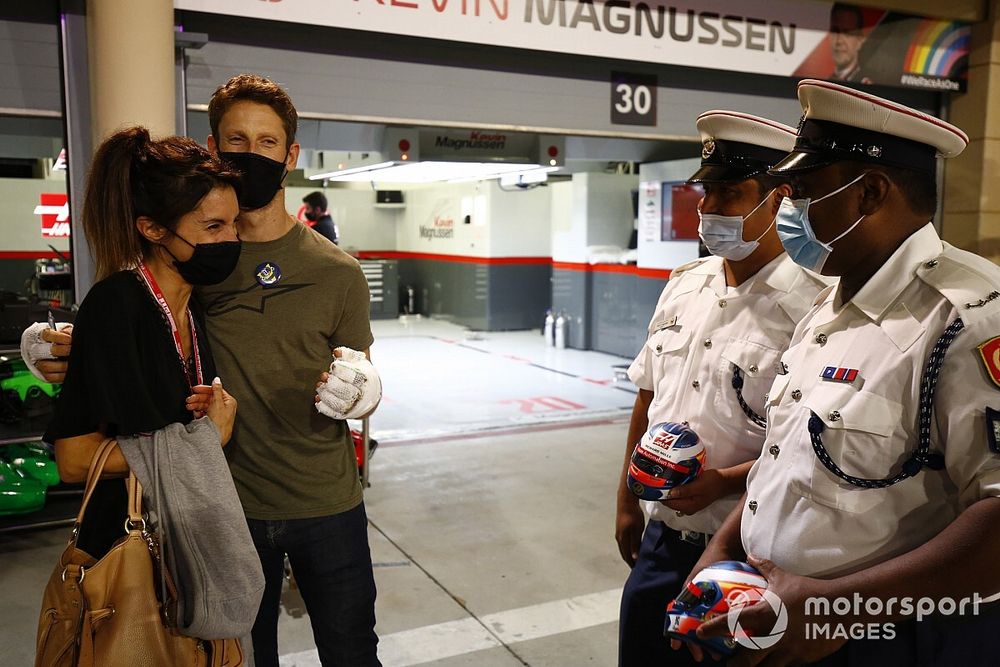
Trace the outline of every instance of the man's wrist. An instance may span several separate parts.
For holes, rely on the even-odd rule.
[[[720,474],[723,478],[725,483],[726,495],[742,495],[746,490],[746,479],[749,471],[745,463],[730,467],[719,469]]]
[[[618,509],[631,509],[639,507],[639,498],[635,495],[626,487],[620,486],[617,496]]]

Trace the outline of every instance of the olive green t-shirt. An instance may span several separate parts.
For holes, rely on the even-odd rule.
[[[315,410],[315,383],[330,364],[332,347],[345,346],[364,352],[374,342],[369,320],[369,287],[358,262],[325,238],[300,223],[278,240],[258,243],[244,242],[238,264],[232,275],[220,285],[199,288],[198,295],[207,317],[209,338],[218,371],[226,390],[239,401],[233,437],[225,449],[246,516],[256,519],[288,519],[316,517],[344,512],[359,505],[362,495],[354,449],[346,421],[332,420]]]

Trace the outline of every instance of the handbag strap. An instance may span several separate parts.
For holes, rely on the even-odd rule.
[[[127,481],[128,499],[128,510],[129,522],[132,524],[138,524],[143,521],[142,514],[142,487],[135,475],[130,471]]]
[[[85,482],[85,489],[98,481],[106,466],[107,461],[113,452],[114,446],[118,443],[114,438],[105,438],[97,448],[92,456]]]
[[[71,539],[71,543],[75,546],[81,524],[91,497],[102,474],[109,458],[117,446],[117,441],[111,438],[106,438],[98,447],[92,458],[88,473],[84,494],[75,522]]]

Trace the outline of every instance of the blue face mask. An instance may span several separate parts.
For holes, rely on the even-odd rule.
[[[759,236],[754,240],[746,242],[743,238],[743,229],[745,221],[761,208],[765,202],[769,202],[773,189],[753,210],[745,216],[730,216],[703,213],[699,205],[698,211],[699,217],[699,235],[708,250],[714,255],[733,261],[741,261],[751,255],[759,245],[759,241],[767,234],[774,222]]]
[[[865,176],[865,172],[843,186],[815,200],[783,198],[777,214],[777,233],[782,244],[790,258],[798,265],[819,273],[833,251],[832,245],[851,232],[866,216],[862,216],[841,234],[826,244],[818,239],[809,220],[808,213],[809,206],[842,192]]]

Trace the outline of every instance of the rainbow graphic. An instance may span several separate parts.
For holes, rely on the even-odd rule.
[[[971,27],[965,24],[929,19],[924,19],[919,25],[906,55],[903,65],[904,72],[947,78],[951,76],[961,58],[968,55],[970,44]]]

